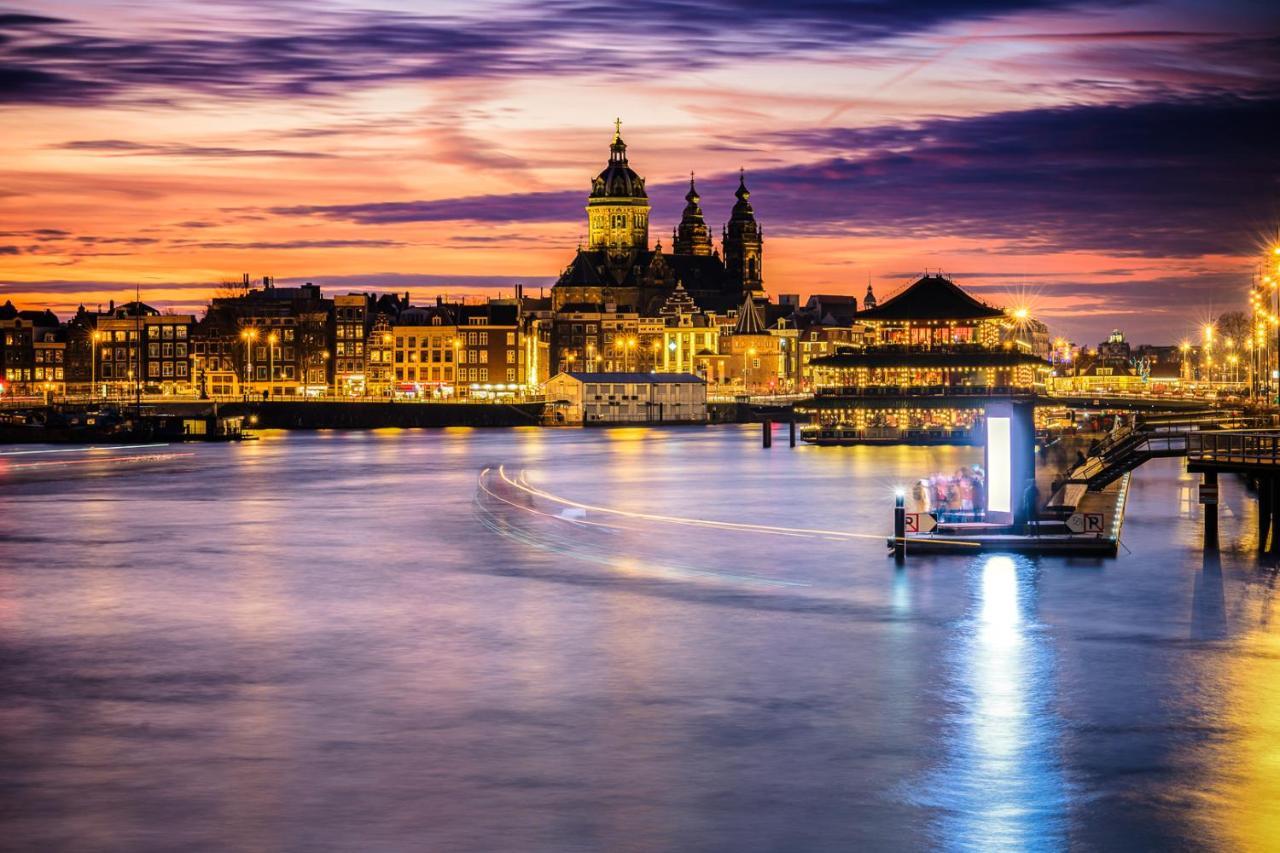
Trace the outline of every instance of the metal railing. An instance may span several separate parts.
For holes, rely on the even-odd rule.
[[[1201,432],[1187,435],[1187,457],[1190,462],[1280,466],[1280,430],[1261,431]]]

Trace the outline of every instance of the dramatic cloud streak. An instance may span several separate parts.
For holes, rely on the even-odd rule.
[[[78,140],[56,146],[64,150],[83,151],[119,156],[154,156],[196,158],[315,159],[323,159],[332,156],[323,153],[282,149],[242,148],[172,144],[152,144],[110,139],[106,140]]]
[[[10,102],[91,103],[118,97],[183,97],[197,92],[252,97],[316,95],[397,80],[444,80],[464,77],[502,78],[551,73],[633,73],[638,67],[654,71],[713,67],[736,60],[824,51],[851,51],[859,43],[887,39],[956,22],[985,20],[1015,13],[1079,6],[1067,0],[866,0],[852,5],[819,0],[635,0],[624,4],[584,0],[548,0],[523,8],[510,5],[497,14],[416,15],[399,12],[362,13],[322,8],[293,21],[289,33],[274,31],[279,22],[268,16],[243,34],[193,36],[185,27],[151,33],[145,38],[99,35],[67,19],[18,14],[0,16],[0,97]]]
[[[899,126],[787,131],[762,142],[810,152],[843,152],[815,163],[752,171],[749,181],[757,207],[772,233],[784,235],[840,234],[908,236],[924,240],[955,235],[1008,241],[1016,252],[1105,251],[1121,256],[1186,257],[1247,252],[1252,246],[1257,223],[1274,218],[1278,171],[1268,145],[1280,99],[1245,100],[1227,98],[1114,107],[1055,108]],[[366,225],[467,220],[494,222],[575,222],[581,218],[582,191],[559,191],[415,201],[273,208],[275,215],[312,215]],[[677,209],[687,184],[651,186],[656,208]]]

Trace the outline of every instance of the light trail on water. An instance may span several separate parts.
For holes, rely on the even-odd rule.
[[[621,517],[665,523],[784,536],[807,538],[821,537],[836,540],[868,539],[885,542],[885,534],[874,534],[813,528],[797,528],[724,521],[638,512],[589,504],[558,496],[529,484],[523,471],[515,481],[505,473],[505,466],[499,465],[498,473],[502,480],[512,487],[533,496],[569,507]]]

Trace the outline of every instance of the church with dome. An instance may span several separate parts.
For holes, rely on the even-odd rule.
[[[762,260],[763,240],[742,173],[730,218],[722,230],[721,249],[717,250],[700,205],[701,200],[692,175],[681,220],[673,232],[669,250],[659,243],[649,248],[650,206],[644,179],[631,168],[618,121],[610,148],[609,162],[593,181],[586,207],[588,222],[588,241],[578,251],[551,291],[554,310],[598,310],[605,306],[646,316],[657,316],[669,298],[690,299],[700,310],[724,313],[741,306],[747,298],[764,299]]]

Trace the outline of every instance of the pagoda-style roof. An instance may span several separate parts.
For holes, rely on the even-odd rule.
[[[858,350],[844,350],[834,354],[813,359],[811,363],[814,367],[853,368],[905,367],[909,368],[1002,367],[1026,364],[1049,367],[1047,361],[1033,354],[1013,349],[993,349],[976,346],[955,345],[926,349],[902,346],[877,347]]]
[[[939,274],[923,276],[903,291],[872,309],[864,311],[857,315],[859,321],[964,320],[994,319],[1003,316],[1003,311],[988,305],[969,295],[949,279]]]

